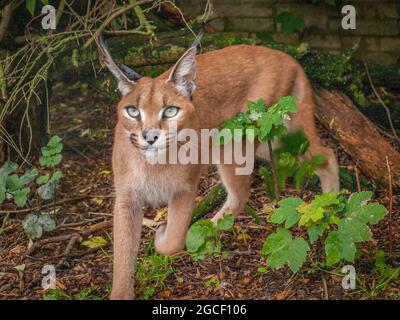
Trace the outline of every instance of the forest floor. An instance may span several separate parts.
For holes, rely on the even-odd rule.
[[[159,257],[153,250],[154,227],[144,227],[138,268],[137,285],[138,298],[165,299],[391,299],[400,299],[400,280],[386,282],[374,267],[374,253],[376,248],[389,252],[388,218],[373,227],[374,240],[362,247],[362,258],[356,262],[357,286],[355,290],[344,290],[341,285],[342,279],[341,268],[334,270],[322,270],[307,264],[295,276],[286,268],[259,273],[259,268],[267,265],[266,261],[260,252],[265,238],[276,228],[264,219],[270,211],[271,204],[261,183],[254,183],[250,203],[260,216],[260,225],[251,217],[241,215],[235,224],[233,232],[225,232],[222,237],[223,249],[227,254],[200,261],[194,261],[189,254],[184,252],[171,259]],[[99,94],[94,94],[75,88],[64,88],[58,83],[59,88],[55,88],[54,106],[51,111],[51,122],[52,134],[58,134],[63,140],[64,148],[61,168],[64,175],[56,197],[55,216],[59,227],[54,231],[44,234],[43,239],[79,232],[104,221],[112,221],[113,189],[111,166],[111,155],[116,106]],[[108,297],[111,285],[112,255],[112,229],[109,224],[92,235],[102,237],[105,243],[102,247],[93,249],[80,244],[73,246],[68,254],[64,255],[68,241],[61,241],[44,244],[29,257],[25,256],[29,242],[20,224],[27,212],[10,213],[10,220],[0,237],[0,299],[41,299],[45,298],[82,299],[103,299]],[[400,256],[400,195],[394,197],[393,226],[393,265]],[[50,293],[41,287],[42,269],[45,264],[59,265],[56,270],[57,289]],[[218,174],[211,168],[202,178],[198,196],[203,197],[218,181]],[[333,147],[337,152],[340,165],[347,167],[354,164],[329,136],[327,132],[320,128],[324,143]],[[148,219],[165,220],[165,208],[145,212]],[[311,191],[296,193],[290,185],[284,194],[295,194],[308,199],[314,195]],[[387,207],[388,199],[386,192],[375,192],[375,199]],[[41,205],[33,199],[33,206]],[[10,206],[5,209],[16,209]]]

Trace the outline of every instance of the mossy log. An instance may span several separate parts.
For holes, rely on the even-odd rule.
[[[209,193],[201,200],[197,204],[193,212],[192,217],[192,224],[203,217],[203,216],[212,211],[224,201],[227,195],[226,191],[223,185],[220,183],[211,189]]]
[[[322,90],[315,96],[316,104],[315,114],[318,119],[323,125],[333,136],[342,147],[347,154],[355,161],[362,172],[373,180],[382,187],[388,188],[388,171],[386,161],[386,156],[391,166],[393,184],[395,188],[400,188],[400,154],[392,147],[390,143],[383,138],[374,125],[366,116],[365,117],[345,94],[335,91]]]

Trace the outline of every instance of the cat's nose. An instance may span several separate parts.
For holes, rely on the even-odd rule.
[[[158,140],[161,134],[159,130],[146,130],[142,132],[143,139],[149,144],[152,145]]]

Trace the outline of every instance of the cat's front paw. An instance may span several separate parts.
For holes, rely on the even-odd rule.
[[[181,243],[177,241],[178,240],[171,237],[170,236],[171,240],[166,237],[166,224],[162,224],[157,230],[155,236],[155,248],[157,252],[163,255],[169,255],[167,256],[173,255],[183,250],[185,245],[185,242]]]

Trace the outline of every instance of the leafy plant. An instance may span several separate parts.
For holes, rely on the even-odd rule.
[[[285,187],[288,179],[293,178],[297,190],[301,189],[307,179],[311,178],[315,173],[316,167],[326,161],[326,157],[322,155],[314,155],[308,160],[304,160],[300,161],[300,157],[304,155],[309,146],[309,142],[305,137],[302,131],[298,131],[284,135],[280,138],[280,142],[281,146],[273,152],[278,191],[274,187],[272,171],[264,167],[259,168],[259,172],[264,181],[268,195],[272,198],[276,199],[278,195],[279,190]]]
[[[304,21],[301,17],[291,12],[289,12],[285,11],[281,13],[275,18],[276,22],[280,24],[284,33],[290,33],[298,31],[300,32],[303,31],[305,26]]]
[[[148,255],[139,260],[137,265],[135,277],[136,282],[136,286],[139,296],[146,300],[153,296],[157,289],[162,289],[165,285],[165,281],[168,276],[173,272],[172,260],[175,258],[166,256],[162,256],[156,253],[151,249],[149,249]]]
[[[316,166],[324,162],[327,159],[321,155],[315,155],[311,159],[300,161],[300,157],[304,155],[309,146],[309,142],[301,131],[286,134],[285,121],[290,120],[290,113],[297,112],[296,98],[291,96],[287,96],[279,99],[277,103],[268,108],[262,98],[255,102],[248,102],[248,110],[245,112],[239,112],[235,117],[224,122],[220,134],[220,141],[225,144],[233,139],[235,141],[240,141],[245,136],[250,142],[257,138],[260,143],[267,143],[270,154],[273,154],[271,161],[271,170],[261,166],[259,171],[265,182],[267,193],[271,198],[276,199],[281,188],[285,186],[288,178],[293,177],[295,182],[296,188],[300,189],[306,179],[312,177],[315,172]],[[272,153],[272,143],[276,138],[280,138],[281,147]],[[227,129],[230,134],[226,134]]]
[[[326,193],[318,195],[308,203],[298,198],[292,197],[284,199],[278,202],[279,207],[272,214],[269,218],[270,222],[280,225],[276,232],[267,237],[261,252],[266,255],[268,265],[273,268],[279,268],[287,263],[293,272],[297,272],[306,261],[308,252],[313,244],[317,242],[324,247],[324,252],[319,254],[324,255],[325,266],[333,266],[343,260],[354,263],[358,244],[365,241],[371,240],[372,235],[369,225],[376,224],[383,219],[386,213],[386,208],[378,203],[368,203],[372,196],[372,192],[367,191],[355,193],[347,197],[347,191],[342,191],[336,194]],[[306,228],[308,240],[302,235],[294,237],[289,229],[293,227]]]
[[[95,286],[91,286],[82,290],[75,294],[71,295],[66,292],[62,290],[57,288],[53,289],[49,289],[47,293],[43,296],[43,300],[102,300],[103,298],[96,295],[95,293],[99,287]]]
[[[35,0],[26,0],[26,7],[29,12],[33,18],[34,14],[35,15],[36,2],[38,2]],[[50,1],[48,0],[40,0],[40,2],[44,5],[48,5]]]
[[[7,199],[13,199],[15,204],[19,207],[25,206],[28,200],[28,197],[31,192],[31,187],[36,177],[36,182],[37,188],[37,194],[45,200],[53,199],[56,186],[62,176],[62,172],[59,169],[51,174],[47,173],[39,175],[39,172],[37,168],[27,170],[20,176],[14,172],[16,172],[18,168],[17,164],[11,161],[7,161],[0,169],[0,203],[3,203]],[[43,167],[52,168],[59,164],[62,158],[61,153],[63,147],[61,140],[58,136],[53,136],[49,141],[47,145],[41,149],[42,154],[38,161]]]
[[[56,223],[54,219],[47,213],[41,213],[40,215],[30,214],[26,216],[22,223],[23,228],[27,236],[32,240],[40,238],[44,232],[53,231],[56,227]]]
[[[233,227],[234,223],[234,217],[231,215],[226,215],[218,221],[216,226],[209,220],[200,220],[196,222],[190,227],[187,235],[186,244],[187,251],[192,254],[193,258],[197,260],[201,260],[206,258],[208,256],[214,256],[220,253],[222,248],[222,244],[218,236],[218,231],[228,231]]]

